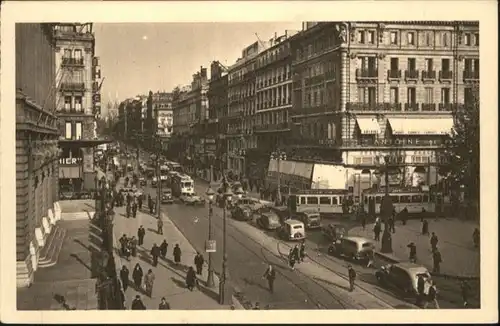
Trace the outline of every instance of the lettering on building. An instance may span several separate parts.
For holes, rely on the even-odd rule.
[[[82,162],[82,158],[60,158],[59,160],[59,164],[62,165],[78,165]]]

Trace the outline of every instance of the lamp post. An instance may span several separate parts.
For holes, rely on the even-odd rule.
[[[286,160],[286,153],[281,151],[279,148],[275,152],[271,154],[271,159],[275,159],[277,162],[277,187],[276,206],[280,206],[281,204],[281,180],[280,161],[282,160]]]
[[[155,164],[155,172],[157,180],[157,190],[156,211],[158,220],[162,219],[161,218],[161,182],[159,158],[158,155],[152,153],[151,158]]]
[[[215,193],[212,189],[210,184],[206,192],[209,204],[208,218],[209,220],[208,233],[208,240],[211,241],[213,236],[212,231],[212,224],[213,208],[212,206]],[[208,269],[207,286],[211,288],[215,287],[214,279],[213,264],[212,266],[213,260],[213,253],[211,250],[209,253],[208,265]],[[212,165],[211,168],[212,170]]]
[[[223,217],[223,253],[222,272],[222,276],[219,285],[219,304],[231,304],[232,296],[229,287],[226,287],[226,282],[228,278],[227,271],[227,250],[226,252],[227,236],[226,230],[227,222],[227,204],[231,201],[233,193],[232,192],[229,184],[227,181],[226,176],[224,176],[223,183],[224,194]]]

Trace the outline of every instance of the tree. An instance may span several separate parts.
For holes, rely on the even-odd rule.
[[[480,104],[478,87],[474,87],[469,94],[469,100],[467,100],[465,105],[456,107],[453,112],[454,124],[450,139],[444,152],[444,157],[448,164],[446,168],[441,169],[440,174],[444,175],[448,180],[452,190],[457,191],[463,187],[465,201],[473,206],[477,206],[479,202],[480,170],[480,164],[479,160],[480,154],[480,149],[479,140],[480,136],[479,113]]]

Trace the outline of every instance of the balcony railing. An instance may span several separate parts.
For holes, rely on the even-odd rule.
[[[304,115],[316,114],[327,113],[333,113],[334,111],[332,107],[330,106],[324,105],[320,105],[322,106],[317,106],[305,108],[300,108],[292,109],[290,113],[291,116]]]
[[[417,103],[405,103],[405,111],[409,111],[412,112],[412,111],[414,112],[419,111],[419,104]]]
[[[408,80],[418,80],[419,76],[419,72],[416,70],[405,70],[405,79]]]
[[[363,69],[359,68],[357,69],[356,70],[356,78],[359,79],[369,79],[378,78],[378,73],[377,69],[372,68],[370,69]]]
[[[395,70],[388,70],[387,75],[389,80],[396,80],[401,78],[402,76],[401,70],[393,69]]]
[[[473,80],[479,80],[479,71],[464,71],[463,74],[463,79],[468,81]]]
[[[368,112],[395,112],[402,111],[401,107],[401,103],[370,103],[354,102],[350,102],[346,104],[349,111]]]
[[[83,108],[62,108],[56,111],[57,114],[76,114],[78,115],[85,114],[85,112]]]
[[[231,135],[235,135],[242,134],[243,130],[240,128],[236,128],[238,129],[229,129],[227,132],[227,134]]]
[[[283,123],[270,124],[266,124],[254,126],[254,132],[261,132],[259,133],[266,132],[273,132],[286,131],[290,130],[291,126],[291,124],[287,122],[281,122]]]
[[[422,73],[422,80],[428,80],[426,81],[435,80],[436,78],[436,71],[434,70],[423,70]]]
[[[62,65],[73,66],[84,66],[84,62],[83,58],[67,58],[63,57],[62,60]]]
[[[74,91],[84,91],[85,89],[85,85],[84,83],[66,82],[65,83],[61,83],[60,88],[61,90]]]
[[[452,71],[448,70],[444,70],[446,71],[441,70],[439,73],[439,80],[451,80],[453,75]]]
[[[439,111],[452,111],[453,105],[450,103],[440,103],[439,106]]]
[[[422,103],[422,111],[436,111],[436,104],[434,103]]]

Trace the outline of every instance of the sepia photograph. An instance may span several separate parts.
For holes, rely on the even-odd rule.
[[[67,3],[57,10],[53,4],[35,4],[46,14],[22,13],[27,4],[2,4],[2,88],[1,105],[2,309],[3,321],[60,322],[120,321],[125,322],[336,322],[423,322],[497,321],[498,238],[496,212],[497,89],[496,72],[495,20],[489,1],[478,1],[476,15],[460,0],[448,15],[430,14],[415,1],[408,2],[415,15],[403,10],[404,2],[372,2],[388,12],[369,13],[367,2],[315,2],[316,8],[301,2],[289,2],[290,15],[270,15],[278,7],[286,13],[286,2],[188,3],[126,3]],[[145,318],[130,310],[175,310]],[[349,14],[325,14],[326,7],[347,7]],[[63,311],[75,311],[74,320],[56,314]],[[101,310],[123,310],[118,314],[99,315]],[[480,90],[480,60],[484,68]],[[438,1],[428,6],[446,6]]]

